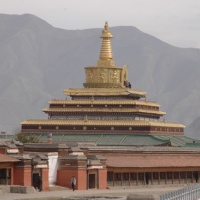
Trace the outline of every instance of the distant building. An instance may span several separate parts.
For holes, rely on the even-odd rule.
[[[119,67],[114,64],[111,42],[112,35],[106,22],[101,35],[102,42],[99,59],[96,66],[91,66],[85,67],[86,80],[84,84],[84,88],[71,88],[64,91],[64,94],[71,97],[71,99],[62,100],[54,99],[49,102],[49,107],[42,111],[48,114],[48,119],[44,120],[28,120],[21,123],[21,132],[35,135],[41,141],[43,146],[25,145],[25,151],[34,151],[41,152],[45,146],[48,147],[58,144],[69,144],[62,150],[59,148],[55,150],[60,155],[58,159],[57,176],[56,184],[70,187],[70,180],[72,175],[77,178],[77,189],[86,189],[95,188],[104,189],[110,186],[127,186],[155,184],[167,184],[190,183],[199,182],[200,162],[200,142],[184,136],[184,125],[174,122],[168,122],[161,118],[167,113],[160,111],[160,105],[156,103],[147,100],[147,93],[134,89],[134,83],[128,82],[128,70],[126,66]],[[52,134],[51,144],[47,144],[49,140],[47,135]],[[51,148],[44,151],[52,152]]]

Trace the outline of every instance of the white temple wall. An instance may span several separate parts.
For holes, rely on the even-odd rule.
[[[49,185],[53,185],[56,184],[57,178],[58,161],[58,153],[56,152],[52,152],[47,154],[48,158],[49,166]]]

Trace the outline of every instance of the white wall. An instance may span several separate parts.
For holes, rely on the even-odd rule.
[[[58,153],[56,152],[52,152],[47,154],[48,158],[49,166],[49,185],[54,185],[56,182],[57,177],[58,161]]]

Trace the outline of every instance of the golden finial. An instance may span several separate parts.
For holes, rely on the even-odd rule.
[[[101,59],[99,60],[111,60],[112,58],[113,53],[112,52],[111,41],[109,40],[113,37],[108,27],[108,22],[105,22],[104,29],[102,31],[102,36],[101,34],[102,42],[101,49],[99,58]]]
[[[86,75],[86,82],[84,83],[84,87],[89,88],[115,88],[124,87],[124,83],[127,79],[128,74],[126,66],[120,67],[116,67],[113,58],[113,56],[111,44],[111,38],[113,37],[110,31],[108,26],[108,22],[105,22],[105,24],[101,34],[100,38],[102,38],[101,50],[100,51],[99,59],[97,62],[97,66],[91,66],[85,67]],[[91,102],[93,102],[95,99],[94,100],[92,96]]]
[[[106,21],[104,26],[104,30],[108,30],[108,22]]]

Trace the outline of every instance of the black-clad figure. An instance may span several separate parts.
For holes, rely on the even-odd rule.
[[[71,184],[73,191],[75,190],[76,182],[76,178],[73,176],[71,180]]]
[[[41,176],[39,176],[38,183],[38,187],[39,191],[42,191],[42,181]]]

